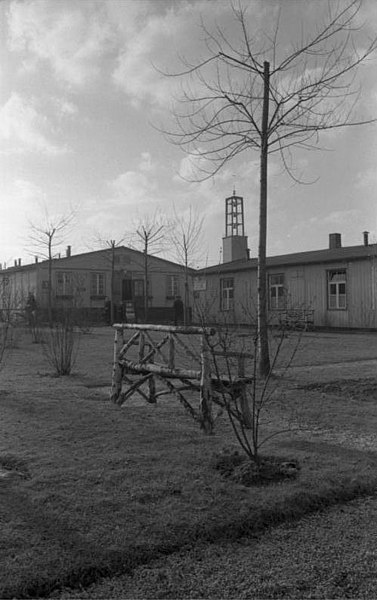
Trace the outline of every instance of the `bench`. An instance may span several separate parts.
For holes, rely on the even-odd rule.
[[[191,327],[122,323],[113,325],[115,331],[112,385],[110,398],[112,402],[121,406],[132,394],[139,393],[148,403],[155,403],[158,396],[174,393],[193,418],[200,422],[202,428],[207,432],[212,432],[214,421],[212,415],[212,401],[222,407],[226,407],[235,417],[243,421],[246,427],[250,427],[252,418],[247,400],[246,386],[254,380],[245,375],[245,359],[252,357],[249,353],[226,352],[209,349],[208,340],[217,332],[212,328]],[[211,362],[216,357],[236,358],[238,371],[233,376],[229,373],[221,375]],[[199,412],[192,405],[192,400],[187,398],[186,392],[199,392]],[[192,336],[200,336],[200,351],[185,341]],[[164,382],[165,388],[161,390],[156,390],[156,378]],[[230,395],[232,400],[239,400],[239,410],[236,402],[224,402],[224,394]],[[129,352],[135,345],[137,357],[129,357]],[[181,361],[182,352],[188,360],[191,368],[187,368],[187,360]],[[127,341],[124,336],[127,331],[131,334]],[[148,391],[141,389],[144,384],[148,384]],[[176,351],[181,349],[181,355]],[[135,382],[131,376],[136,376]]]
[[[293,308],[282,311],[279,315],[279,326],[283,329],[303,329],[305,332],[314,328],[314,309],[302,308]]]

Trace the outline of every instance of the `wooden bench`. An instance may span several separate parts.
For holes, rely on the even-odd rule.
[[[279,326],[283,329],[303,329],[305,332],[314,328],[314,310],[306,308],[293,308],[291,309],[287,309],[281,312],[279,316]]]
[[[158,396],[174,393],[190,414],[198,421],[206,432],[212,432],[214,422],[212,414],[212,401],[232,412],[233,416],[243,420],[246,427],[250,427],[252,418],[247,400],[246,386],[254,380],[245,375],[245,359],[252,357],[251,353],[215,351],[209,348],[208,340],[217,332],[212,328],[188,327],[122,323],[113,325],[115,331],[112,385],[110,398],[112,402],[121,405],[135,393],[140,394],[148,403],[155,403]],[[211,365],[211,358],[222,357],[237,359],[237,372],[234,376],[221,374]],[[194,409],[191,402],[184,393],[188,391],[199,392],[199,412]],[[198,368],[189,368],[178,364],[178,347],[187,358]],[[200,336],[200,350],[196,350],[183,340],[189,336]],[[239,400],[240,408],[237,408],[237,402],[224,403],[224,394],[230,395],[233,400]],[[166,387],[160,391],[156,391],[156,379],[162,380]],[[137,346],[137,358],[128,356],[132,346]],[[148,393],[140,388],[148,383]],[[126,341],[124,335],[127,331],[132,334]],[[155,333],[161,334],[158,340]],[[136,376],[135,382],[131,376]]]

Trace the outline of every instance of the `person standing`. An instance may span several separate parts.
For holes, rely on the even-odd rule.
[[[103,314],[104,316],[104,320],[107,325],[110,325],[111,323],[111,302],[109,298],[107,297],[105,298]]]
[[[31,292],[29,292],[27,300],[25,307],[25,311],[27,319],[29,326],[34,326],[36,323],[37,304],[35,298],[34,294]]]

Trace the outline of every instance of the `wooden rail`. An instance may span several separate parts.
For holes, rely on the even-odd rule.
[[[208,341],[217,331],[212,328],[172,326],[126,323],[117,323],[112,326],[115,330],[112,382],[110,399],[114,403],[121,405],[136,392],[150,403],[155,403],[159,395],[174,393],[179,400],[193,417],[200,422],[201,427],[207,432],[211,432],[213,428],[212,401],[224,407],[221,396],[227,394],[240,399],[240,414],[234,408],[234,416],[243,419],[247,427],[251,425],[251,415],[247,400],[246,385],[253,380],[245,375],[245,359],[253,356],[247,353],[225,352],[210,350]],[[238,358],[237,374],[234,378],[227,375],[221,375],[211,372],[211,355]],[[199,392],[199,408],[197,412],[185,393],[190,392]],[[199,336],[199,349],[194,348],[184,341],[188,337]],[[178,349],[190,364],[189,368],[178,364]],[[162,380],[167,388],[161,391],[156,392],[156,379]],[[127,355],[132,348],[137,357]],[[148,384],[148,392],[141,388],[144,384]],[[191,368],[192,363],[198,368]],[[128,331],[129,337],[124,339]],[[135,382],[131,376],[136,376]]]

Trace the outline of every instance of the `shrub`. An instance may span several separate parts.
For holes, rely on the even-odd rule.
[[[56,375],[61,376],[66,375],[70,375],[76,360],[79,346],[80,334],[78,330],[70,323],[68,319],[65,319],[61,322],[55,323],[47,332],[44,337],[43,350],[48,361],[55,371]]]

